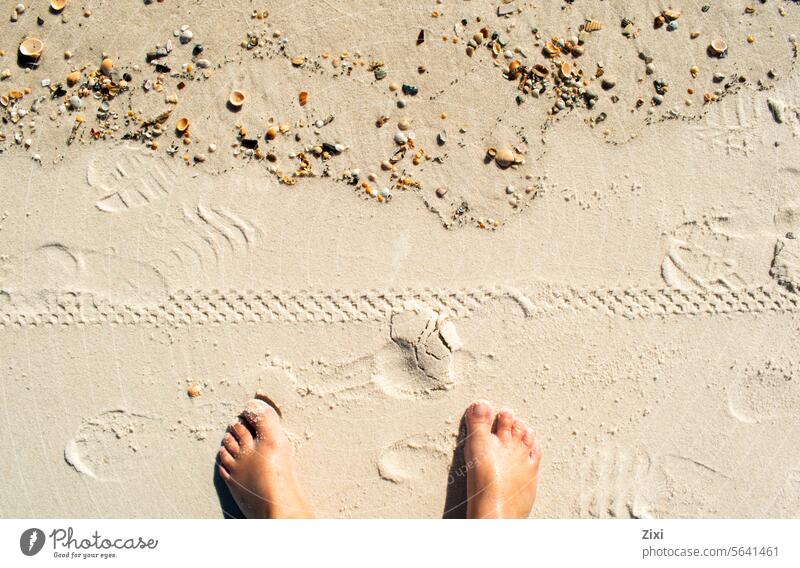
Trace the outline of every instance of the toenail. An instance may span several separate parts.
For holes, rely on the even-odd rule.
[[[474,416],[480,418],[488,418],[490,413],[489,406],[485,403],[481,402],[477,402],[472,405],[471,411]]]
[[[264,401],[257,399],[251,399],[246,405],[245,410],[254,413],[259,414],[265,411],[269,407]]]

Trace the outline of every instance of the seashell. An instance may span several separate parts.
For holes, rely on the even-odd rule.
[[[101,72],[105,75],[109,75],[113,68],[113,61],[108,58],[104,58],[101,63],[100,68]]]
[[[513,60],[509,65],[508,74],[512,75],[516,74],[517,70],[521,66],[521,62],[518,60]]]
[[[545,55],[551,58],[557,56],[561,52],[560,48],[551,41],[547,41],[542,51],[546,54]]]
[[[304,106],[307,104],[308,98],[308,92],[302,90],[299,94],[299,102],[300,106]]]
[[[675,10],[665,10],[662,14],[668,23],[669,22],[676,20],[681,17],[681,11]]]
[[[25,60],[31,62],[37,62],[41,56],[42,51],[44,47],[42,40],[32,37],[24,40],[19,46],[19,55]]]
[[[291,60],[292,65],[295,66],[301,66],[306,61],[306,57],[302,55],[295,55]]]
[[[81,78],[81,75],[79,71],[74,71],[70,73],[69,73],[66,78],[68,86],[73,86],[79,82]]]
[[[723,57],[727,52],[728,48],[727,44],[724,40],[720,39],[715,39],[710,43],[709,47],[709,51],[713,54],[719,57]]]
[[[540,78],[544,78],[549,74],[549,70],[544,65],[540,64],[535,64],[532,69],[534,74],[535,75]]]
[[[487,149],[487,156],[492,159],[494,159],[497,154],[497,151],[495,147],[491,147]]]
[[[50,0],[50,5],[51,9],[55,12],[59,12],[63,10],[67,5],[69,0]]]
[[[177,130],[182,133],[187,131],[189,127],[190,123],[189,119],[185,117],[181,117],[176,123],[176,130]]]
[[[516,160],[514,153],[510,148],[505,147],[498,150],[495,157],[495,161],[499,167],[506,168],[514,164]]]
[[[197,383],[190,385],[187,389],[187,394],[190,398],[194,398],[199,397],[202,393],[202,388]]]
[[[266,132],[266,138],[269,140],[273,140],[277,137],[278,133],[278,129],[274,126],[269,128]]]
[[[600,30],[603,28],[603,24],[599,21],[595,20],[588,20],[584,26],[584,30],[588,32],[592,32]]]
[[[230,105],[236,108],[240,108],[243,104],[245,100],[246,96],[244,92],[239,90],[234,90],[230,93],[228,101]]]
[[[9,97],[5,95],[1,95],[3,96],[0,96],[0,106],[5,107],[7,107],[9,102]]]
[[[567,78],[570,76],[571,68],[570,64],[567,62],[565,62],[560,65],[559,71],[562,78]]]
[[[500,55],[502,51],[502,47],[498,42],[494,42],[492,45],[492,51],[495,56],[499,56]]]

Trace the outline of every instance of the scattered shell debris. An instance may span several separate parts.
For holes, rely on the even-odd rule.
[[[197,36],[191,22],[176,22],[140,56],[128,61],[110,46],[98,46],[94,60],[51,32],[52,26],[103,25],[89,8],[62,0],[49,0],[43,13],[23,4],[13,7],[11,26],[20,27],[10,46],[0,45],[0,152],[36,150],[37,161],[58,159],[58,154],[36,144],[39,133],[53,125],[66,124],[63,141],[68,145],[119,140],[134,141],[187,165],[220,168],[230,159],[264,164],[265,174],[290,187],[307,178],[327,178],[353,188],[358,197],[385,205],[404,192],[434,194],[454,209],[441,215],[446,226],[468,223],[488,230],[501,224],[497,219],[475,217],[469,202],[469,188],[441,185],[436,170],[461,158],[466,148],[487,147],[483,168],[493,164],[507,177],[502,183],[510,207],[520,207],[522,197],[539,196],[527,179],[535,169],[535,132],[519,130],[515,136],[493,136],[465,124],[463,112],[440,105],[442,60],[446,63],[448,81],[458,82],[459,64],[493,67],[496,80],[486,85],[487,93],[503,111],[506,129],[517,116],[540,116],[541,132],[573,115],[606,139],[619,132],[618,122],[633,115],[647,125],[683,116],[700,116],[690,107],[713,104],[744,85],[765,90],[787,70],[774,71],[749,79],[741,65],[731,66],[732,56],[755,50],[763,39],[746,27],[739,33],[713,28],[705,16],[711,6],[667,6],[653,16],[620,15],[620,20],[608,21],[569,1],[563,29],[538,28],[539,7],[513,0],[494,3],[490,10],[464,2],[431,11],[429,20],[407,31],[402,48],[415,58],[407,67],[389,51],[379,56],[356,46],[303,46],[275,25],[281,20],[259,6],[248,12],[247,28],[235,33],[225,46]],[[247,58],[285,62],[285,71],[296,84],[293,103],[279,110],[256,91],[230,90],[226,99],[206,85],[225,66],[241,64]],[[380,115],[342,130],[325,108],[324,91],[318,96],[305,85],[348,77],[388,102]],[[236,113],[200,115],[191,105],[195,97],[212,97]],[[374,146],[380,149],[379,158],[370,164],[360,154],[371,127],[382,128],[388,123],[395,126],[379,131]],[[787,18],[790,5],[771,9],[745,10],[746,18]],[[782,124],[790,113],[773,97],[767,103],[775,123]],[[62,54],[67,68],[49,76],[47,53]],[[652,47],[659,36],[676,45],[672,53],[664,54]],[[786,60],[792,65],[798,54],[796,36],[790,34]],[[43,29],[36,37],[20,26],[33,16]],[[4,56],[17,45],[17,68]],[[163,3],[144,1],[140,10],[156,10]],[[602,61],[601,54],[620,53],[619,60]],[[79,24],[69,17],[82,16],[93,20]],[[682,57],[681,75],[671,72]],[[220,130],[218,121],[231,121]]]

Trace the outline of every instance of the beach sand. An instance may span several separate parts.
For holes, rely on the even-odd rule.
[[[800,513],[800,240],[800,77],[796,66],[800,5],[790,1],[673,2],[641,1],[303,1],[73,0],[60,15],[38,0],[16,15],[14,1],[0,3],[2,121],[0,125],[0,440],[7,456],[0,463],[2,517],[219,517],[231,506],[214,475],[214,458],[226,426],[258,390],[275,400],[296,453],[301,481],[320,517],[438,517],[444,512],[448,482],[463,476],[454,455],[462,412],[477,397],[512,409],[537,431],[544,452],[535,517],[797,517]],[[28,36],[45,43],[34,70],[17,61],[18,45]],[[246,94],[238,111],[227,103],[233,90]],[[547,77],[523,84],[537,64]],[[708,51],[718,38],[727,42],[726,54]],[[181,117],[190,121],[187,132],[175,131]],[[104,57],[114,64],[105,75],[99,70]],[[510,151],[514,164],[497,163]]]

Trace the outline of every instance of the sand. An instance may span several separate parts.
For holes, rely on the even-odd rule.
[[[214,456],[225,427],[257,390],[279,404],[309,498],[322,517],[437,517],[443,513],[462,411],[476,397],[510,408],[535,428],[545,451],[535,517],[797,517],[800,513],[800,295],[800,145],[800,83],[792,34],[800,28],[800,6],[791,1],[698,3],[554,1],[295,2],[90,0],[70,3],[61,16],[35,1],[14,21],[1,22],[1,94],[30,87],[13,122],[6,106],[0,144],[0,440],[7,456],[0,463],[0,514],[5,517],[219,517],[229,505],[214,478]],[[541,50],[552,36],[571,38],[588,19],[604,24],[586,36],[583,55],[559,57],[584,73],[597,102],[549,114],[557,98],[551,87],[536,99],[502,74],[512,60],[550,65]],[[65,107],[76,88],[65,86],[68,72],[82,69],[82,83],[98,68],[104,53],[114,61],[113,82],[131,76],[98,118],[99,98],[83,97],[79,111]],[[37,70],[25,71],[16,62],[17,44],[28,34],[46,41]],[[484,26],[508,42],[497,66],[485,38],[469,57],[466,42]],[[415,141],[390,172],[380,168],[400,147],[393,141],[404,116]],[[519,163],[504,169],[485,157],[490,147],[512,149]],[[653,27],[653,18],[666,8],[682,9],[675,31]],[[169,110],[154,150],[141,125]],[[710,57],[705,50],[715,37],[728,41],[727,58]],[[190,144],[183,144],[174,129],[178,117],[190,118]],[[225,103],[234,88],[247,93],[242,109],[234,113]],[[169,40],[173,51],[149,64],[144,57]],[[595,76],[599,65],[615,85],[606,91]],[[635,38],[622,36],[621,18],[632,19]],[[194,37],[185,45],[173,34],[184,24]],[[43,78],[69,92],[52,99]],[[389,90],[390,83],[417,87],[416,95]],[[268,142],[266,132],[283,124],[289,129]],[[260,158],[240,144],[257,139]],[[654,79],[666,93],[656,105]],[[170,67],[159,82],[155,63]],[[324,142],[328,157],[313,154]],[[5,2],[3,19],[17,3]]]

